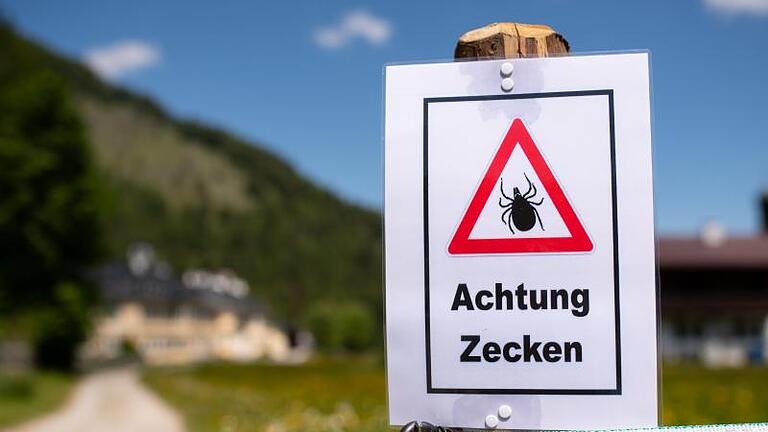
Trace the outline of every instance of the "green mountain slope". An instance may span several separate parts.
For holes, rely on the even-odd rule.
[[[119,256],[131,242],[148,240],[177,270],[189,267],[230,268],[249,281],[255,295],[264,299],[275,313],[298,324],[309,304],[321,300],[351,300],[363,304],[376,317],[380,312],[381,230],[378,214],[344,202],[296,173],[288,164],[261,148],[217,129],[172,118],[150,100],[102,82],[86,68],[16,34],[10,26],[0,24],[0,76],[52,71],[68,83],[88,132],[89,139],[104,182],[110,192],[112,213],[106,222],[107,241],[114,256]]]

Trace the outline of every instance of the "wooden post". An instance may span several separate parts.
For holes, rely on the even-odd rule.
[[[541,57],[567,55],[570,50],[567,40],[549,26],[506,22],[490,24],[467,32],[460,37],[455,48],[454,59],[473,60],[496,58]]]

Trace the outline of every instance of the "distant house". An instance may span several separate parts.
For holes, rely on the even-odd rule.
[[[211,360],[250,361],[263,358],[279,361],[297,361],[306,355],[307,347],[293,347],[286,332],[268,321],[260,304],[248,295],[248,284],[231,272],[212,272],[204,270],[188,270],[181,279],[176,278],[167,264],[156,260],[151,245],[137,245],[129,251],[126,262],[116,262],[100,269],[96,275],[102,294],[102,313],[98,316],[92,338],[84,345],[83,356],[87,359],[115,359],[129,351],[139,355],[145,363],[159,365],[183,364]]]
[[[711,366],[741,366],[752,363],[766,363],[768,359],[768,234],[764,233],[752,236],[729,237],[716,224],[704,228],[701,237],[664,237],[659,240],[659,255],[662,323],[661,342],[665,361],[696,361]]]

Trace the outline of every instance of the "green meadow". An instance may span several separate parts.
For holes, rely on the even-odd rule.
[[[211,364],[185,368],[147,369],[144,374],[144,381],[183,415],[191,432],[236,432],[255,431],[278,432],[311,431],[317,432],[332,431],[366,432],[387,430],[385,380],[382,361],[376,357],[322,357],[303,365],[253,364],[249,365]],[[768,367],[714,370],[690,366],[665,366],[663,373],[663,423],[669,425],[758,422],[768,421]],[[0,374],[0,428],[52,411],[64,403],[73,383],[72,376],[46,373],[29,373],[20,375]]]
[[[0,428],[24,421],[54,410],[63,404],[71,388],[74,379],[72,375],[41,372],[28,372],[13,374],[0,372]]]
[[[215,364],[183,369],[155,369],[145,373],[145,381],[184,415],[191,432],[225,431],[265,431],[272,432],[317,431],[386,431],[386,403],[384,369],[381,360],[365,357],[346,358],[322,358],[300,366],[284,366],[261,364],[236,366]],[[768,420],[768,368],[717,370],[686,366],[666,366],[663,375],[663,418],[666,425],[756,422]]]
[[[386,430],[385,382],[382,361],[373,357],[357,357],[340,359],[319,359],[305,365],[285,366],[263,364],[249,365],[208,365],[186,369],[155,369],[145,373],[145,382],[182,413],[190,431],[254,431],[277,432],[310,431],[316,432],[335,431],[369,432]]]

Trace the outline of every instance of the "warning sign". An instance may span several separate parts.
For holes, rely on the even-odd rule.
[[[615,153],[613,89],[425,99],[423,164],[425,221],[424,254],[424,287],[427,376],[427,393],[502,394],[616,395],[622,392],[620,315],[620,260],[615,222]],[[537,112],[530,112],[531,102],[536,102]]]
[[[598,429],[654,426],[657,420],[656,305],[648,56],[633,54],[514,60],[515,88],[507,93],[499,87],[501,61],[395,66],[386,67],[385,154],[385,228],[387,361],[390,420],[395,426],[418,420],[445,426],[483,428],[485,418],[507,404],[513,413],[497,425],[503,429]]]
[[[532,139],[522,120],[515,119],[485,173],[449,246],[449,253],[454,254],[544,253],[589,252],[594,248],[582,224],[540,151]],[[493,214],[500,214],[499,220],[506,229],[501,235],[472,236],[480,217],[484,212],[490,215],[483,220],[493,219]],[[557,225],[563,225],[568,235],[558,235]],[[489,198],[498,196],[498,205],[489,205]],[[547,222],[547,230],[542,219],[542,212]],[[504,174],[507,178],[507,187],[505,191]],[[519,157],[511,161],[512,154]],[[520,182],[521,174],[525,181]],[[543,203],[548,200],[549,206]]]

